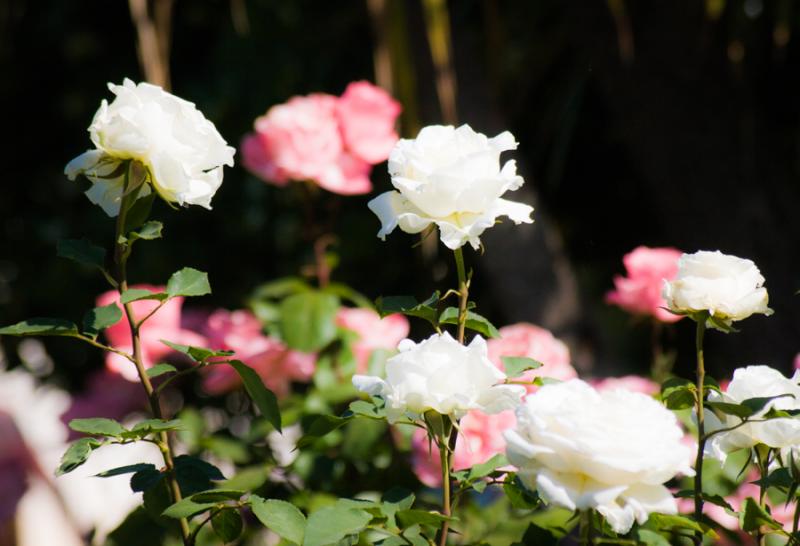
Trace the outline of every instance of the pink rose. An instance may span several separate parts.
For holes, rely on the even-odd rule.
[[[140,327],[140,338],[143,364],[147,369],[174,351],[160,341],[164,340],[185,345],[204,346],[206,341],[202,336],[181,327],[181,313],[183,297],[175,297],[168,301]],[[118,350],[133,353],[130,328],[123,311],[123,319],[105,330],[105,336],[109,344]],[[119,374],[131,381],[139,381],[135,367],[128,359],[110,352],[106,357],[106,367],[111,371]],[[158,307],[159,302],[154,300],[141,300],[131,303],[135,320],[141,320]],[[105,306],[114,303],[121,308],[118,291],[108,291],[97,298],[97,306]],[[164,291],[164,287],[145,285],[138,285],[130,287],[145,289],[155,292]]]
[[[641,376],[633,375],[628,375],[619,377],[609,377],[591,380],[589,383],[598,391],[617,389],[627,390],[652,396],[656,394],[660,391],[660,386],[652,380]]]
[[[0,487],[4,493],[0,499],[0,528],[12,519],[16,511],[17,505],[27,490],[28,484],[27,473],[37,470],[37,465],[26,444],[15,424],[12,416],[0,410]]]
[[[267,182],[282,186],[291,181],[312,181],[328,191],[344,195],[369,193],[372,188],[370,179],[371,165],[385,160],[398,137],[394,130],[394,124],[400,110],[399,104],[382,90],[366,82],[355,82],[349,86],[341,98],[321,93],[294,97],[287,102],[270,108],[266,114],[256,119],[254,126],[255,132],[245,136],[241,142],[243,163],[247,169]]]
[[[651,248],[640,246],[624,256],[623,261],[628,277],[614,276],[615,290],[606,293],[606,302],[620,307],[634,314],[650,315],[663,322],[675,322],[683,318],[666,310],[667,304],[661,294],[664,280],[672,280],[676,277],[678,269],[678,260],[682,254],[679,250],[672,248]]]
[[[402,339],[406,338],[409,332],[409,323],[405,316],[398,313],[381,318],[376,311],[365,308],[343,308],[338,311],[335,321],[338,326],[352,331],[358,334],[359,338],[353,343],[352,348],[356,361],[356,372],[362,374],[368,371],[369,360],[374,350],[379,349],[385,349],[394,350]]]
[[[493,456],[504,452],[506,447],[503,432],[513,427],[516,422],[513,411],[505,411],[491,416],[478,411],[471,411],[460,421],[460,429],[453,460],[453,468],[458,471],[487,461]],[[426,431],[420,429],[415,429],[412,438],[412,462],[413,470],[422,483],[430,487],[441,486],[441,467],[439,449],[433,444],[429,447]]]
[[[794,369],[800,369],[800,353],[799,353],[795,356],[794,363]]]
[[[211,348],[235,351],[235,357],[254,369],[270,389],[277,395],[282,396],[288,394],[291,381],[308,381],[314,373],[316,359],[315,355],[292,350],[279,341],[263,334],[260,322],[253,314],[245,310],[228,311],[220,308],[209,316],[203,330],[209,341]],[[204,381],[204,387],[209,393],[218,394],[227,392],[239,386],[241,382],[237,373],[229,366],[222,364],[210,367]]]
[[[381,88],[364,81],[349,83],[337,104],[337,113],[344,142],[353,155],[370,164],[376,164],[386,160],[399,137],[395,129],[396,119],[401,111],[400,104]]]
[[[567,380],[577,377],[577,373],[570,363],[570,356],[568,347],[561,341],[553,336],[550,331],[532,324],[524,323],[519,323],[499,329],[501,338],[488,340],[488,349],[489,357],[499,369],[504,369],[501,357],[506,356],[528,357],[537,360],[544,365],[540,368],[526,372],[518,379],[525,381],[530,381],[537,376],[548,377],[560,380]],[[529,392],[534,392],[537,387],[530,385],[526,387]]]

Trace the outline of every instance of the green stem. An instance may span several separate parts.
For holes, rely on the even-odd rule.
[[[582,546],[591,546],[592,542],[593,522],[592,523],[593,515],[591,509],[581,511],[580,526],[580,539],[579,544]]]
[[[442,514],[448,517],[451,515],[451,459],[448,445],[451,438],[447,438],[442,438],[439,443],[440,458],[442,473],[442,485],[443,489],[442,500]],[[439,542],[440,546],[446,546],[449,524],[446,520],[442,525]],[[458,432],[451,428],[450,437]]]
[[[703,511],[702,482],[703,459],[706,442],[704,420],[704,387],[705,375],[703,342],[706,325],[706,314],[697,317],[696,342],[697,378],[696,407],[698,435],[698,446],[695,465],[696,473],[694,483],[695,517],[696,522],[701,521]],[[701,544],[703,539],[702,531],[697,531],[695,535],[695,544]]]
[[[123,306],[130,330],[133,348],[133,360],[142,385],[146,393],[153,416],[158,419],[163,418],[158,395],[155,391],[149,377],[146,372],[143,362],[139,327],[130,302]],[[125,235],[125,225],[128,209],[135,200],[136,192],[131,196],[123,197],[116,223],[115,246],[114,256],[117,267],[117,288],[120,295],[128,290],[127,271],[127,260],[130,253],[126,243],[121,242],[121,237]],[[173,503],[183,499],[175,473],[174,459],[168,433],[165,431],[160,433],[159,440],[157,444],[162,454],[166,470],[166,477]],[[185,517],[179,520],[184,545],[189,546],[193,544],[188,522]],[[127,190],[132,167],[130,164],[126,172],[125,189]]]
[[[454,250],[458,279],[459,306],[458,323],[458,341],[463,344],[465,336],[465,327],[467,315],[467,309],[469,285],[466,275],[462,248],[460,247]]]

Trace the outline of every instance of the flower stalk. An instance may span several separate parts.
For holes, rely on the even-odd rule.
[[[694,492],[695,520],[700,523],[703,511],[702,483],[703,467],[703,459],[706,441],[704,416],[705,380],[704,353],[703,344],[706,327],[707,312],[702,312],[696,318],[697,325],[696,332],[696,359],[697,363],[696,404],[698,443],[695,466]],[[695,535],[695,544],[702,544],[702,531],[697,531]]]

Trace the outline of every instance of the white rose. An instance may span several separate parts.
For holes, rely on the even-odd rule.
[[[670,310],[683,314],[707,311],[711,316],[728,325],[756,313],[768,315],[772,314],[772,310],[768,308],[768,292],[763,286],[765,279],[752,261],[724,254],[718,251],[700,251],[693,254],[683,254],[679,260],[678,273],[674,281],[664,281],[663,295]]]
[[[476,336],[468,346],[461,345],[446,332],[440,335],[436,334],[418,344],[409,339],[402,340],[398,347],[399,353],[386,362],[386,381],[376,376],[354,375],[353,380],[354,387],[364,392],[385,397],[388,422],[395,422],[409,414],[415,418],[429,410],[459,418],[472,409],[491,414],[516,407],[526,390],[520,386],[502,384],[506,377],[488,358],[487,345],[482,337]]]
[[[509,160],[500,168],[500,152],[517,148],[513,135],[508,130],[491,139],[474,131],[467,124],[457,128],[450,126],[429,126],[422,129],[416,139],[402,139],[396,144],[389,158],[388,167],[395,190],[383,193],[371,201],[368,206],[378,217],[382,225],[378,235],[382,240],[397,227],[408,233],[420,233],[433,222],[439,227],[441,240],[451,250],[469,243],[476,249],[480,244],[480,236],[486,228],[493,226],[499,216],[507,216],[516,223],[531,223],[532,206],[500,198],[506,191],[518,189],[523,183],[523,178],[517,175],[515,161]]]
[[[137,160],[147,169],[148,181],[159,195],[167,201],[183,205],[192,204],[210,208],[210,202],[223,180],[222,165],[232,166],[235,149],[227,145],[214,126],[193,104],[164,91],[160,87],[145,83],[135,84],[127,78],[122,85],[109,84],[109,89],[117,96],[110,104],[103,100],[89,128],[91,140],[96,147],[73,159],[65,168],[65,174],[72,180],[82,173],[94,184],[86,193],[93,203],[100,205],[109,216],[118,216],[124,183],[124,172],[119,168],[122,161]],[[145,185],[139,196],[147,195],[150,189]]]
[[[509,461],[519,469],[519,476],[528,487],[535,488],[546,501],[572,510],[597,509],[617,533],[627,533],[635,520],[643,524],[651,512],[677,514],[676,500],[662,484],[680,473],[691,475],[691,449],[681,442],[683,432],[674,414],[649,396],[623,389],[615,389],[599,392],[578,378],[566,382],[544,386],[517,408],[517,427],[505,433]]]
[[[713,391],[709,396],[709,401],[715,401],[739,404],[747,399],[785,395],[768,402],[764,408],[753,416],[756,420],[772,408],[783,410],[800,410],[800,370],[796,371],[791,379],[784,376],[777,370],[767,366],[759,365],[736,369],[724,395]],[[800,444],[800,420],[795,418],[776,418],[762,422],[745,424],[733,430],[713,435],[708,444],[709,452],[723,461],[729,453],[761,444],[774,448],[782,448]],[[707,433],[724,428],[735,426],[741,423],[741,418],[725,415],[721,421],[713,412],[705,412],[705,427]]]

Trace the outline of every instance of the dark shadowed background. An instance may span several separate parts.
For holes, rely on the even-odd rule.
[[[55,256],[56,241],[71,236],[109,242],[113,223],[82,195],[82,185],[65,180],[63,164],[91,146],[86,129],[102,98],[110,98],[105,82],[166,78],[175,94],[194,102],[234,146],[258,115],[294,95],[318,91],[340,94],[349,81],[367,79],[387,87],[405,107],[401,131],[411,137],[424,124],[466,122],[489,135],[509,128],[521,144],[514,156],[527,183],[515,198],[535,204],[535,225],[517,228],[504,223],[484,235],[485,254],[466,253],[476,272],[473,294],[482,312],[498,325],[525,320],[544,325],[569,342],[577,367],[599,375],[648,371],[650,329],[602,301],[614,274],[622,272],[621,256],[638,245],[674,246],[686,251],[714,249],[754,260],[766,278],[774,316],[747,319],[737,335],[708,335],[709,366],[719,378],[736,366],[761,363],[788,369],[800,346],[800,214],[800,7],[790,0],[579,1],[425,0],[272,1],[264,0],[158,0],[136,26],[131,15],[148,2],[95,0],[76,2],[4,0],[0,4],[0,102],[5,138],[0,206],[0,323],[38,315],[78,318],[105,287],[99,276]],[[300,235],[303,222],[296,193],[262,183],[238,165],[227,172],[211,213],[195,207],[177,213],[161,205],[154,215],[166,223],[165,237],[135,254],[130,278],[158,284],[183,265],[209,271],[214,294],[195,304],[239,308],[258,283],[295,272],[311,259]],[[345,197],[320,193],[317,213],[335,226],[340,264],[333,277],[356,287],[372,299],[382,294],[426,295],[455,276],[449,254],[396,232],[383,244],[375,236],[379,223],[365,207],[371,196]],[[88,371],[102,365],[100,356],[78,344],[47,339],[59,381],[78,387]],[[143,68],[136,54],[146,24],[154,23],[165,64]],[[686,321],[676,324],[670,341],[678,347],[678,370],[691,371],[693,326]],[[376,193],[390,187],[384,164],[372,172]],[[18,362],[17,340],[1,340],[10,362]]]

